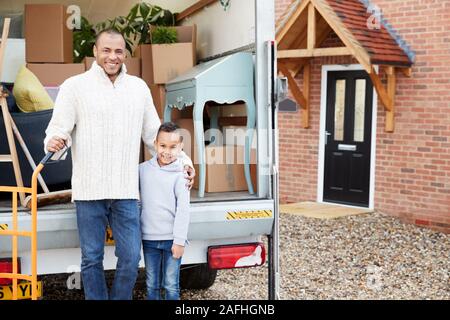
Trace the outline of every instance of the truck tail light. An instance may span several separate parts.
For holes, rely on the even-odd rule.
[[[0,273],[12,273],[13,271],[13,262],[12,258],[0,258]],[[0,278],[0,285],[11,285],[12,283],[12,279],[6,278]],[[18,268],[17,273],[20,273],[20,257],[18,260]]]
[[[238,268],[259,266],[264,264],[266,256],[264,244],[262,243],[249,243],[245,244],[240,244],[217,246],[212,246],[208,248],[208,264],[211,269],[223,269]]]

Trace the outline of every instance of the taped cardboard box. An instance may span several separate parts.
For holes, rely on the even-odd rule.
[[[244,147],[240,146],[207,146],[205,149],[206,169],[205,192],[220,192],[243,191],[247,191],[248,187],[246,181],[244,171]],[[253,186],[256,190],[256,149],[251,150],[250,168]],[[194,165],[198,178],[199,166],[195,160]],[[199,183],[198,179],[195,179],[194,184],[194,188],[198,189]]]
[[[141,77],[141,63],[140,58],[134,57],[128,57],[124,60],[124,64],[126,65],[127,70],[127,74],[139,77]],[[94,57],[85,57],[83,61],[85,65],[86,70],[88,70],[91,68],[92,64],[95,59]]]
[[[136,51],[136,56],[140,57],[142,62],[142,78],[149,86],[155,84],[164,84],[193,67],[196,63],[196,25],[191,26],[180,26],[174,27],[177,31],[177,43],[169,44],[143,44],[138,47]]]
[[[57,87],[61,85],[65,80],[75,75],[80,74],[85,72],[85,65],[82,63],[70,63],[66,64],[52,63],[29,63],[25,66],[39,79],[43,86],[53,87]]]
[[[69,19],[69,14],[66,6],[59,4],[25,4],[25,28],[26,50],[26,61],[30,63],[69,63],[73,62],[73,31],[69,29],[66,23]]]

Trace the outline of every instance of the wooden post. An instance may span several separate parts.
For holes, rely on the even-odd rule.
[[[303,94],[305,98],[306,102],[304,107],[301,113],[302,113],[302,127],[305,128],[309,128],[310,105],[310,90],[311,66],[309,60],[305,65],[303,69]]]
[[[390,110],[386,111],[386,116],[385,131],[388,132],[393,132],[395,127],[395,101],[396,81],[395,68],[393,67],[389,67],[386,69],[387,77],[387,93],[390,99],[391,106]]]
[[[309,2],[308,11],[308,21],[307,26],[308,24],[307,35],[307,47],[308,51],[312,51],[315,48],[316,44],[316,22],[315,9],[313,4]]]
[[[306,99],[302,92],[298,86],[294,78],[288,68],[282,63],[278,62],[278,69],[287,77],[288,81],[289,88],[293,95],[297,103],[303,108],[305,108],[306,104],[307,104]]]
[[[392,102],[390,97],[383,85],[378,75],[372,65],[371,69],[371,73],[369,73],[369,75],[372,81],[372,83],[384,107],[387,111],[391,111],[392,107]]]

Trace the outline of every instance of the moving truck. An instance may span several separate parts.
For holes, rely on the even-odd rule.
[[[208,5],[182,20],[183,25],[197,25],[197,65],[206,65],[240,52],[246,52],[252,55],[256,121],[253,145],[256,175],[253,195],[247,191],[205,192],[204,196],[199,197],[196,188],[191,191],[191,216],[188,236],[189,242],[182,260],[181,286],[187,288],[207,288],[213,284],[218,269],[254,266],[261,267],[267,263],[269,270],[268,286],[270,299],[277,299],[279,275],[278,262],[278,153],[276,105],[279,99],[287,90],[284,79],[276,79],[276,57],[274,0],[241,0],[229,1],[210,1]],[[68,284],[74,284],[81,260],[74,203],[38,207],[37,240],[37,275],[58,274],[65,273],[69,275]],[[31,273],[31,253],[28,239],[19,239],[20,268],[22,273]],[[114,269],[116,264],[113,245],[106,244],[104,266],[106,270]],[[12,225],[11,208],[4,203],[0,209],[0,225]],[[159,1],[164,8],[177,11],[184,2],[186,9],[197,1],[178,1]],[[0,257],[11,257],[11,240],[7,237],[0,237]],[[19,213],[19,230],[31,227],[30,212],[22,209]],[[222,176],[209,177],[212,181],[226,178]],[[170,8],[171,2],[178,7]]]

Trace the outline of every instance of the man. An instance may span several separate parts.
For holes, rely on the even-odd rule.
[[[47,128],[44,142],[45,150],[62,153],[64,145],[72,148],[73,167],[72,182],[72,200],[76,203],[77,220],[82,256],[81,271],[86,299],[131,299],[134,285],[136,280],[140,258],[141,239],[138,202],[139,195],[138,168],[141,138],[154,155],[154,142],[160,123],[149,89],[143,80],[127,74],[124,63],[126,46],[123,36],[111,28],[98,34],[94,48],[95,60],[90,70],[82,74],[67,79],[61,86],[55,105],[52,118]],[[115,253],[118,259],[114,281],[109,296],[104,275],[103,264],[105,233],[109,221],[116,244]],[[195,174],[192,163],[183,152],[180,157],[188,176],[188,188],[192,187]]]

